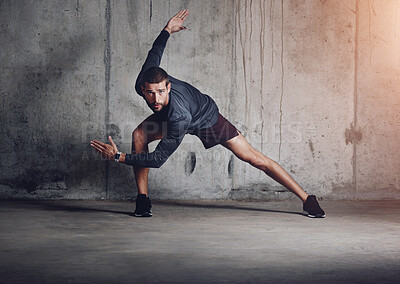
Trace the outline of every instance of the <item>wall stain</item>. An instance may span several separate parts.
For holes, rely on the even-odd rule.
[[[65,183],[67,177],[67,173],[57,170],[48,170],[26,169],[22,174],[15,178],[11,179],[4,179],[0,180],[0,185],[6,185],[14,189],[20,189],[25,190],[29,193],[33,193],[37,190],[43,189],[46,190],[67,190]]]
[[[138,19],[140,19],[140,14],[139,16],[140,11],[133,1],[126,1],[127,9],[127,14],[131,16],[128,17],[128,22],[131,33],[136,34],[139,32],[138,29],[138,25],[137,25],[135,20]]]
[[[196,164],[196,157],[195,152],[189,152],[186,158],[185,165],[185,173],[188,177],[189,176],[194,172]]]
[[[315,151],[314,146],[310,138],[308,141],[308,142],[311,153],[312,153],[312,157],[315,158]]]
[[[153,8],[153,4],[152,0],[150,0],[149,6],[150,4],[150,10],[149,8],[150,12],[150,19],[149,19],[151,23],[152,18]]]
[[[119,138],[117,139],[122,139],[120,127],[119,129],[118,125],[114,124],[110,124],[108,125],[107,126],[107,130],[109,135],[113,137],[113,139]]]
[[[360,130],[356,130],[353,124],[353,122],[350,127],[350,129],[346,128],[345,133],[345,141],[347,146],[350,143],[354,145],[359,143],[362,139],[362,133]]]
[[[228,163],[228,175],[231,180],[233,177],[234,171],[233,173],[234,169],[234,155],[231,155]]]

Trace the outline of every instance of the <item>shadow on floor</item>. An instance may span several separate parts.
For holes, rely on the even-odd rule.
[[[299,215],[303,215],[303,214],[299,212],[289,211],[280,210],[268,209],[260,208],[244,207],[233,205],[224,205],[204,204],[195,202],[195,201],[191,202],[185,201],[186,202],[172,201],[157,201],[156,204],[170,205],[175,206],[185,207],[196,208],[202,208],[223,209],[227,209],[240,210],[249,211],[264,212],[277,213],[290,214]]]
[[[36,207],[42,210],[55,211],[85,212],[102,212],[125,215],[129,216],[133,216],[134,202],[133,202],[131,211],[125,211],[100,208],[105,206],[104,201],[99,201],[93,202],[93,206],[78,204],[83,201],[18,201],[16,202],[23,205],[27,205],[31,207]],[[205,204],[201,202],[191,201],[186,201],[182,202],[176,201],[157,201],[152,204],[159,205],[166,205],[180,207],[199,208],[222,209],[227,209],[249,211],[261,212],[280,213],[285,214],[304,215],[299,212],[279,210],[259,208],[246,207],[234,205],[223,205]],[[111,205],[107,204],[107,206],[116,206],[115,204]]]
[[[121,211],[109,209],[105,209],[99,208],[101,205],[97,207],[95,206],[92,207],[75,204],[80,202],[78,201],[64,201],[60,202],[56,201],[23,201],[17,203],[27,205],[31,207],[35,207],[41,210],[54,211],[59,211],[82,212],[102,212],[125,215],[133,216],[133,212]],[[74,204],[67,204],[65,203],[70,202]],[[94,204],[97,205],[98,203]]]

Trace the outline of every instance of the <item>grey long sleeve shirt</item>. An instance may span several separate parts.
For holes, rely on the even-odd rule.
[[[219,110],[213,99],[207,95],[201,93],[198,89],[187,83],[179,80],[169,75],[171,87],[168,106],[163,109],[157,114],[161,120],[166,121],[167,125],[167,133],[161,140],[153,152],[138,154],[126,154],[125,163],[136,167],[143,167],[158,168],[166,162],[167,160],[178,147],[182,141],[185,134],[191,134],[196,130],[211,127],[217,122]],[[161,60],[165,47],[170,35],[164,29],[156,39],[137,78],[135,88],[138,94],[144,97],[140,86],[143,74],[148,68],[160,65]]]

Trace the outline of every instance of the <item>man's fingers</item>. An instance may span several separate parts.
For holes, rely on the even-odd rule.
[[[115,144],[112,140],[111,136],[108,137],[112,145],[111,145],[95,140],[90,141],[90,145],[105,158],[108,159],[112,159],[114,155],[114,151],[117,150]]]
[[[93,145],[97,147],[97,148],[104,149],[106,148],[104,146],[106,145],[102,143],[101,144],[94,142],[92,142],[91,144],[93,147]],[[104,145],[101,145],[102,144]]]
[[[189,14],[189,12],[190,11],[186,10],[185,11],[182,16],[181,18],[183,22]]]
[[[97,151],[101,153],[103,152],[103,149],[101,149],[97,146],[93,144],[90,145]]]
[[[92,145],[93,148],[103,156],[103,157],[108,158],[110,157],[106,151],[108,150],[104,149],[103,149],[95,145]]]
[[[91,143],[91,146],[97,150],[102,150],[105,149],[101,146],[95,143]]]
[[[186,10],[184,9],[185,10],[181,10],[179,13],[179,18],[182,18]]]
[[[110,135],[109,137],[108,137],[111,145],[114,146],[115,146],[115,144],[112,139]]]
[[[182,20],[183,20],[187,17],[188,13],[188,11],[189,10],[185,9],[180,11],[174,16],[176,17]]]
[[[182,15],[183,10],[180,11],[173,17],[180,18],[181,13]]]
[[[94,140],[90,142],[98,145],[105,146],[106,144],[100,141]]]

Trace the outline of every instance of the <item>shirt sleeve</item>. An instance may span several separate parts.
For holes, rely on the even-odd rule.
[[[143,96],[142,91],[140,86],[141,84],[141,80],[144,72],[151,67],[157,67],[160,65],[162,56],[168,40],[170,35],[166,30],[162,30],[161,32],[154,42],[152,47],[150,51],[149,50],[148,55],[137,78],[135,85],[135,89],[138,94],[142,96]]]
[[[161,140],[153,152],[148,153],[134,154],[126,154],[125,161],[126,164],[136,167],[157,168],[161,167],[173,153],[178,147],[181,143],[189,125],[192,117],[188,114],[183,114],[178,118],[168,123],[166,136],[163,138]]]

